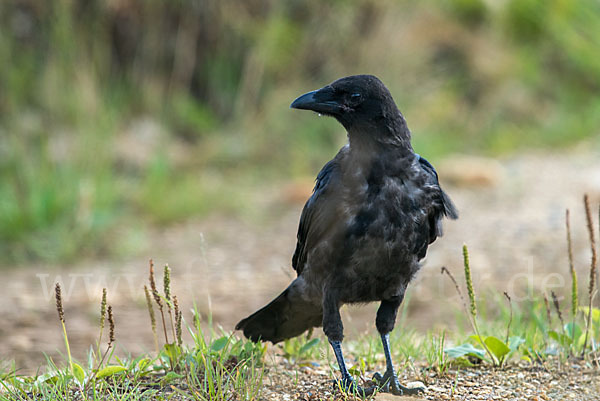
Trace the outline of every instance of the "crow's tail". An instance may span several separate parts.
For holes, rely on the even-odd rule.
[[[300,278],[294,281],[285,291],[267,305],[238,323],[234,329],[243,331],[244,335],[252,341],[270,341],[274,344],[286,339],[294,337],[313,327],[318,327],[322,325],[322,309],[320,302],[316,303],[311,302],[305,295],[302,290],[304,286],[299,282]]]

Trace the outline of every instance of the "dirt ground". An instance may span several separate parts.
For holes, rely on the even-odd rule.
[[[232,330],[236,322],[277,295],[295,276],[290,264],[302,202],[309,195],[311,184],[307,181],[272,187],[256,206],[269,219],[259,224],[255,218],[239,219],[223,216],[216,216],[150,232],[147,250],[124,261],[88,261],[70,267],[39,265],[2,269],[5,283],[0,298],[0,361],[14,361],[20,372],[33,372],[44,360],[43,352],[55,358],[64,349],[53,299],[53,285],[57,280],[62,284],[68,331],[74,357],[82,359],[98,334],[98,311],[102,288],[108,288],[108,300],[115,312],[117,342],[119,347],[133,354],[154,348],[142,286],[147,278],[147,259],[153,257],[158,271],[165,262],[171,266],[173,292],[177,294],[187,320],[191,318],[189,310],[195,302],[205,318],[209,315],[226,330]],[[567,266],[564,221],[565,208],[571,208],[576,267],[582,276],[588,271],[589,253],[582,203],[583,193],[589,193],[596,211],[600,200],[600,154],[583,146],[570,152],[518,155],[502,160],[480,159],[457,156],[437,164],[445,187],[454,200],[460,212],[460,220],[446,223],[446,234],[431,247],[420,274],[410,289],[410,304],[408,320],[412,326],[423,330],[453,325],[453,314],[447,312],[459,304],[452,286],[439,274],[441,265],[460,275],[462,263],[461,247],[464,242],[469,245],[475,288],[495,287],[499,292],[507,291],[517,303],[537,291],[554,289],[559,294],[570,285]],[[375,305],[358,308],[345,308],[343,317],[348,335],[373,328]]]
[[[573,360],[559,366],[553,361],[544,365],[512,364],[499,368],[484,367],[466,368],[451,368],[443,374],[428,372],[424,366],[417,366],[399,371],[399,380],[409,387],[424,387],[425,391],[419,395],[399,397],[388,393],[379,393],[374,397],[375,401],[445,400],[529,400],[533,401],[550,400],[600,400],[600,383],[597,370],[589,368],[579,361]],[[327,369],[321,366],[306,366],[296,369],[281,362],[272,364],[264,379],[263,400],[288,400],[317,401],[323,399],[347,400],[335,386]],[[365,387],[374,385],[369,379],[373,372],[369,372],[367,377],[358,379],[359,384]],[[359,397],[349,397],[350,400],[359,401]],[[298,372],[290,375],[284,372]]]

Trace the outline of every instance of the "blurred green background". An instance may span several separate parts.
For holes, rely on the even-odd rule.
[[[298,95],[346,75],[366,72],[379,76],[392,91],[413,132],[415,150],[434,161],[450,153],[475,153],[495,156],[523,149],[565,147],[586,138],[597,146],[600,121],[600,2],[596,0],[473,0],[423,1],[353,0],[349,1],[187,0],[3,0],[0,7],[0,265],[36,262],[69,262],[81,257],[112,256],[134,249],[137,236],[145,227],[166,225],[215,212],[242,213],[266,186],[315,174],[345,140],[343,130],[334,120],[288,109],[289,103]]]

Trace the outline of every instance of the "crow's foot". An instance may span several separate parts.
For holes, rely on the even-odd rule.
[[[423,392],[426,390],[422,387],[409,388],[400,384],[396,375],[393,371],[387,370],[383,376],[381,374],[377,373],[373,376],[373,380],[382,392],[387,392],[391,393],[395,395],[415,395]]]
[[[347,376],[339,380],[334,380],[334,389],[341,389],[344,393],[350,394],[357,395],[361,397],[367,397],[372,395],[377,387],[364,388],[355,383],[351,376]]]

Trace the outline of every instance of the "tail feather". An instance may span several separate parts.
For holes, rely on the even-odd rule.
[[[270,341],[274,344],[286,339],[294,337],[313,327],[321,326],[322,322],[322,310],[319,304],[315,304],[302,297],[302,294],[295,285],[295,281],[276,298],[267,305],[238,323],[235,328],[237,330],[243,330],[244,335],[252,341]]]

